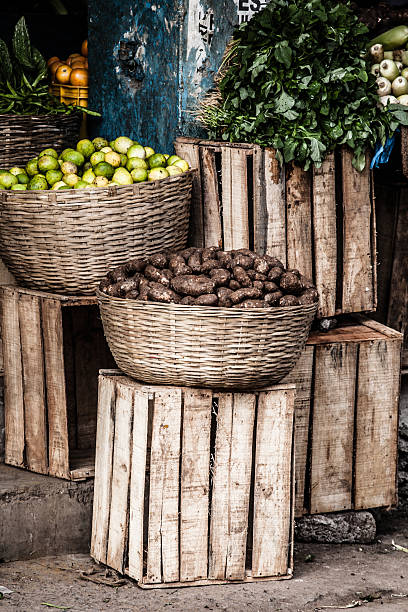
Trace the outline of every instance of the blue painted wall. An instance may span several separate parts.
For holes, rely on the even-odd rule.
[[[147,2],[123,0],[89,0],[89,48],[90,90],[89,107],[102,113],[102,119],[89,121],[89,130],[92,136],[103,135],[109,140],[119,135],[127,135],[153,147],[156,151],[171,152],[174,139],[181,134],[188,136],[205,135],[192,114],[202,96],[210,88],[235,24],[250,17],[253,11],[259,10],[268,0],[164,0]],[[136,54],[132,69],[121,61],[121,43],[132,47]]]

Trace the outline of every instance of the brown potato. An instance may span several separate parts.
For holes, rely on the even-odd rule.
[[[220,268],[215,268],[217,269],[212,269],[210,272],[210,276],[211,278],[215,283],[217,287],[225,286],[229,283],[231,276],[230,272],[227,270]],[[218,264],[219,266],[219,262],[217,262]]]
[[[241,254],[237,254],[233,259],[233,266],[237,266],[241,267],[246,270],[252,267],[253,263],[253,259],[250,257],[246,255]]]
[[[253,267],[256,272],[263,274],[267,274],[270,268],[270,264],[267,262],[265,258],[260,257],[256,257],[254,261]]]
[[[216,257],[216,253],[220,250],[218,247],[212,246],[213,247],[208,247],[203,249],[202,252],[202,262],[203,262],[209,259],[213,259]]]
[[[292,272],[284,272],[280,278],[279,283],[281,288],[284,292],[288,294],[297,295],[302,292],[302,284],[299,278]]]
[[[149,262],[147,259],[136,259],[129,261],[124,267],[125,274],[128,276],[132,276],[136,273],[140,273],[143,272],[146,266]]]
[[[228,286],[231,290],[235,291],[241,288],[241,286],[239,282],[234,279],[231,279],[228,285]]]
[[[284,264],[277,258],[266,254],[262,256],[267,262],[271,268],[275,267],[279,267],[283,269],[285,268]]]
[[[262,292],[264,288],[264,283],[261,281],[253,281],[253,287],[256,288],[260,289]]]
[[[254,280],[267,281],[267,276],[261,273],[256,273],[254,279]]]
[[[99,286],[99,290],[104,293],[107,293],[107,289],[111,284],[107,277],[104,277],[100,282]]]
[[[114,284],[119,282],[125,280],[126,276],[125,270],[125,266],[120,266],[113,269],[108,272],[107,277],[111,284]]]
[[[202,274],[206,274],[210,272],[211,270],[216,269],[220,267],[220,264],[218,260],[213,259],[210,259],[203,261],[201,266],[201,270],[200,270]]]
[[[219,261],[221,266],[226,269],[230,270],[232,269],[232,265],[233,259],[230,253],[222,251],[218,251],[220,252],[217,252],[216,256]]]
[[[191,255],[188,259],[188,265],[194,273],[199,273],[201,269],[201,253],[198,249],[196,252]]]
[[[183,276],[174,277],[171,281],[171,288],[178,293],[185,295],[189,295],[193,297],[197,297],[204,294],[213,293],[215,286],[215,282],[209,278],[203,275],[198,276],[190,275],[181,275]]]
[[[271,281],[266,281],[264,284],[265,291],[269,293],[272,293],[276,291],[279,291],[279,288],[277,284]]]
[[[278,281],[284,271],[284,269],[278,266],[275,266],[270,269],[268,273],[268,279],[274,282]]]
[[[216,306],[218,302],[218,297],[214,294],[204,294],[202,295],[197,297],[195,300],[196,305],[211,306]]]
[[[165,271],[163,270],[159,270],[150,264],[146,266],[144,273],[146,278],[151,281],[159,283],[167,287],[170,285],[169,270]]]
[[[176,255],[171,257],[169,261],[169,268],[174,275],[175,276],[190,274],[192,273],[192,269],[186,264],[184,258],[180,255]]]
[[[253,260],[257,257],[256,253],[246,248],[242,248],[235,251],[233,252],[236,254],[241,254],[251,258]]]
[[[181,299],[180,304],[185,305],[195,305],[195,298],[194,298],[190,296],[186,296]]]
[[[139,298],[137,299],[147,301],[148,299],[148,291],[150,283],[147,279],[143,277],[143,278],[140,279],[139,288]]]
[[[118,288],[118,296],[119,294],[122,298],[123,297],[129,292],[133,290],[138,290],[139,286],[140,278],[134,278],[134,277],[118,283],[117,282]]]
[[[294,306],[299,305],[299,299],[294,295],[284,295],[279,301],[279,306],[283,307],[290,306]]]
[[[168,261],[166,256],[162,253],[157,253],[159,254],[155,254],[150,257],[150,264],[155,267],[161,269],[162,269],[166,268]]]
[[[179,296],[171,289],[169,287],[165,287],[160,283],[155,282],[151,282],[148,288],[147,292],[148,298],[154,301],[166,303],[178,303],[180,300]]]
[[[135,290],[132,290],[127,293],[126,293],[124,297],[127,299],[137,299],[139,296],[139,291]]]
[[[229,298],[233,304],[237,304],[247,299],[253,300],[254,299],[258,299],[262,297],[262,292],[260,289],[253,287],[249,287],[247,288],[243,288],[236,291],[231,294]]]
[[[302,275],[300,275],[300,279],[302,286],[302,288],[303,290],[315,288],[315,286],[311,280],[306,277]]]
[[[188,261],[189,258],[199,250],[197,247],[189,247],[179,252],[179,255],[183,257],[186,260],[184,261]]]
[[[236,266],[234,267],[233,268],[233,275],[235,279],[239,282],[242,287],[251,287],[252,283],[252,282],[245,270],[242,266]]]
[[[281,291],[277,291],[270,293],[266,293],[264,296],[264,300],[269,304],[272,306],[276,306],[278,305],[280,300],[283,296],[283,295]]]
[[[298,299],[300,304],[312,304],[318,301],[319,298],[317,289],[314,287],[312,287],[307,289],[300,295]]]
[[[289,269],[289,268],[285,271],[288,273],[289,273],[293,274],[299,278],[300,278],[300,274],[299,270],[295,269]]]
[[[218,305],[221,307],[231,307],[232,303],[229,297],[233,292],[232,289],[225,287],[221,287],[217,289]]]
[[[269,306],[270,305],[266,302],[262,300],[253,300],[249,299],[237,304],[233,305],[233,308],[268,308]]]

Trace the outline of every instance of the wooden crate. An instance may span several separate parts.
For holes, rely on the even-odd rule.
[[[357,510],[396,505],[397,498],[396,478],[397,472],[398,416],[400,370],[401,334],[365,317],[357,315],[338,328],[327,333],[312,332],[304,352],[294,370],[285,380],[297,385],[295,413],[296,516],[353,509]]]
[[[23,467],[32,471],[73,480],[82,479],[94,475],[94,454],[96,431],[97,393],[97,378],[100,367],[111,367],[114,363],[104,337],[95,297],[73,297],[50,294],[14,287],[2,287],[2,331],[4,362],[5,402],[5,462],[13,466]]]
[[[91,554],[94,559],[132,577],[144,588],[163,588],[291,578],[293,565],[293,466],[292,447],[294,398],[295,385],[281,385],[255,392],[223,393],[200,389],[141,385],[117,371],[105,371],[100,374],[95,484]]]
[[[226,249],[248,248],[278,256],[289,268],[298,268],[307,276],[314,279],[320,294],[319,316],[328,317],[341,313],[349,313],[376,310],[376,248],[374,202],[368,156],[365,170],[361,174],[352,167],[352,151],[345,148],[334,154],[329,154],[320,169],[306,172],[291,163],[281,170],[274,151],[254,145],[216,142],[180,137],[175,142],[176,152],[200,171],[194,182],[190,235],[190,243],[195,246],[219,245]]]
[[[392,185],[378,182],[376,184],[376,215],[378,223],[378,309],[374,316],[376,320],[389,326],[404,334],[402,357],[402,364],[404,368],[408,368],[408,184],[395,181]],[[408,154],[408,137],[407,139],[407,156]],[[408,132],[405,127],[403,133]]]

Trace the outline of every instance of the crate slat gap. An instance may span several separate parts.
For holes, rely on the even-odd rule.
[[[116,370],[101,370],[100,376],[95,485],[91,554],[94,559],[134,578],[142,588],[161,588],[173,586],[193,586],[291,578],[293,569],[294,462],[293,458],[294,384],[283,384],[259,390],[233,393],[183,387],[163,387],[140,384]],[[249,514],[254,435],[255,437],[255,478],[253,490],[253,518]],[[253,544],[251,566],[247,567],[247,533],[251,522]],[[149,396],[153,400],[152,421],[148,424]],[[213,412],[213,399],[218,397],[218,417]],[[216,423],[215,447],[211,445],[211,432]],[[258,411],[258,425],[254,428],[254,406]],[[145,477],[149,482],[148,497],[145,490]],[[151,426],[151,444],[149,450],[148,431]],[[210,519],[208,515],[210,496],[212,501]],[[214,467],[209,461],[214,452]],[[214,475],[210,483],[210,469]],[[263,537],[266,529],[269,537]]]
[[[5,463],[29,470],[71,480],[80,480],[93,476],[97,401],[97,373],[101,366],[114,364],[105,340],[98,316],[96,297],[61,296],[12,286],[2,286],[0,290],[2,309],[1,320],[4,364],[5,432]]]
[[[199,170],[194,182],[189,243],[197,247],[218,245],[225,249],[247,248],[252,243],[255,251],[277,255],[289,268],[298,268],[307,276],[312,277],[318,288],[321,300],[318,316],[329,317],[341,314],[374,311],[377,303],[376,286],[376,248],[374,202],[368,153],[365,170],[359,174],[352,166],[352,152],[345,147],[327,156],[321,168],[306,172],[291,163],[280,169],[274,150],[246,143],[228,143],[182,137],[175,141],[175,152]],[[214,169],[214,151],[220,152],[223,160],[221,176]],[[248,183],[248,159],[252,160],[252,189]],[[252,203],[254,212],[252,224],[248,223]],[[340,219],[342,227],[336,230]]]

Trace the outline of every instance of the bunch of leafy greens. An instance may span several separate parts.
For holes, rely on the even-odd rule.
[[[354,166],[361,171],[365,164],[365,151],[392,134],[400,124],[408,125],[408,112],[401,105],[379,106],[375,77],[368,73],[365,55],[368,30],[355,16],[348,5],[334,0],[271,0],[264,10],[235,30],[232,48],[227,54],[219,75],[218,102],[214,103],[214,96],[203,103],[201,116],[212,137],[234,142],[251,142],[275,148],[281,163],[293,161],[307,169],[313,164],[319,167],[328,152],[345,143],[354,150]]]
[[[78,107],[63,104],[54,96],[49,94],[47,79],[47,65],[39,50],[32,46],[30,40],[24,17],[22,17],[16,24],[14,32],[10,52],[4,40],[0,39],[0,114],[32,115],[55,114],[59,113],[68,114],[75,112],[85,112],[92,115],[100,115],[82,107],[79,111]]]

